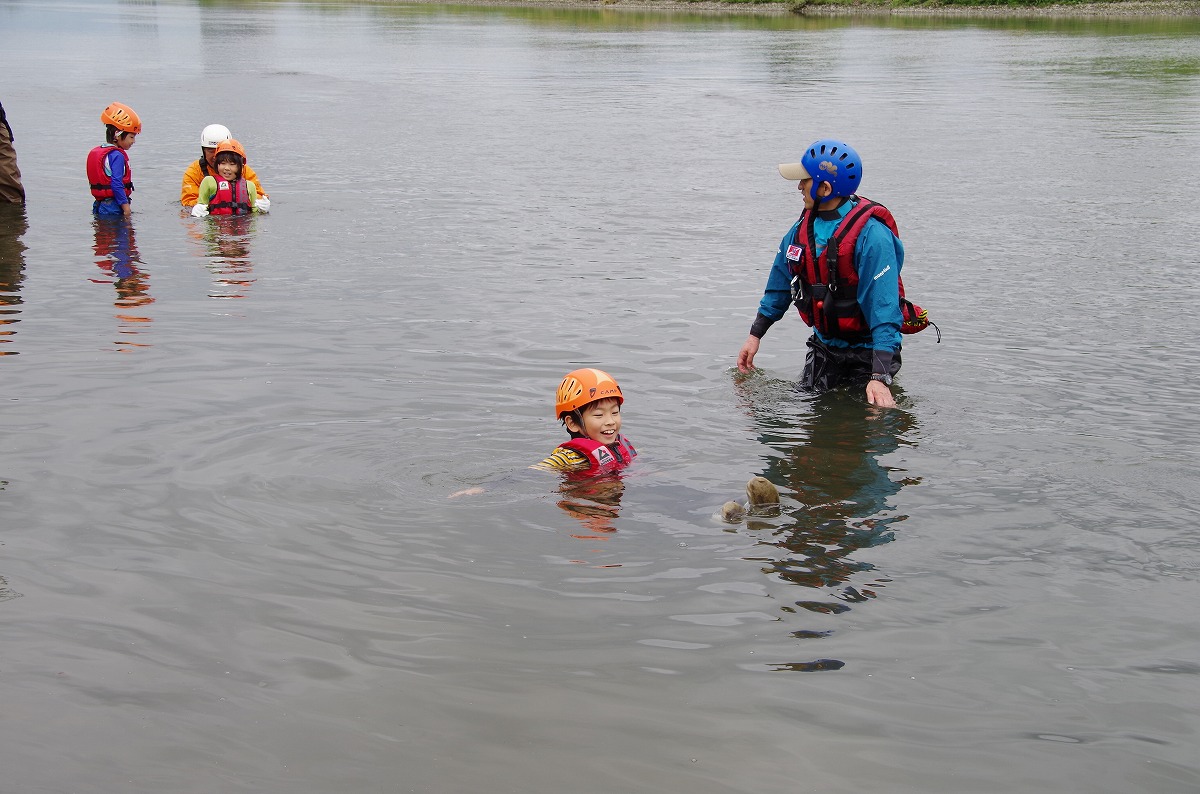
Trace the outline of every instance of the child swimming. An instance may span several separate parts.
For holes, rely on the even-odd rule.
[[[623,397],[620,387],[611,375],[599,369],[585,368],[568,373],[563,379],[556,393],[555,416],[560,419],[572,438],[558,447],[549,456],[532,468],[580,473],[588,476],[613,471],[628,465],[637,454],[632,444],[620,434]]]

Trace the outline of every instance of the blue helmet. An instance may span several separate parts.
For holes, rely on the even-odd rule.
[[[854,195],[859,187],[862,175],[862,161],[855,150],[843,142],[830,139],[823,139],[812,144],[806,151],[801,160],[802,167],[813,180],[811,195],[814,201],[818,201],[817,192],[821,181],[831,184],[832,192],[826,200]]]

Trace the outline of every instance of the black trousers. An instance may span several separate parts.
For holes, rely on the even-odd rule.
[[[874,350],[867,348],[844,348],[827,346],[813,334],[808,338],[805,365],[798,386],[803,391],[820,393],[842,386],[849,386],[865,389],[873,370]],[[901,354],[898,349],[893,355],[888,374],[894,377],[901,367]]]

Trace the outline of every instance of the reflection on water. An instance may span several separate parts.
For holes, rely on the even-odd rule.
[[[118,337],[114,343],[120,351],[149,346],[148,341],[131,339],[145,333],[144,325],[153,321],[141,308],[155,302],[149,291],[149,273],[142,268],[132,220],[121,217],[97,217],[93,219],[95,264],[104,273],[103,277],[90,279],[93,283],[112,284],[118,294],[115,301]]]
[[[20,597],[22,594],[11,589],[3,576],[0,576],[0,602]]]
[[[783,611],[837,616],[876,597],[890,579],[876,571],[874,563],[854,559],[855,552],[892,541],[894,525],[907,519],[906,515],[889,513],[902,486],[917,483],[919,478],[899,479],[878,459],[904,445],[917,446],[911,437],[917,423],[907,410],[880,410],[866,404],[857,393],[839,389],[801,402],[798,416],[793,405],[779,406],[753,398],[743,384],[741,393],[760,431],[759,440],[773,450],[763,475],[788,490],[802,506],[788,514],[786,521],[748,521],[748,528],[771,532],[759,542],[758,554],[747,559],[763,564],[766,575],[812,590]],[[839,660],[822,659],[776,665],[773,669],[805,671],[842,668]],[[815,639],[831,635],[831,631],[798,630],[791,634],[798,639]]]
[[[918,30],[954,30],[975,29],[995,31],[1010,31],[1023,34],[1042,33],[1079,36],[1144,35],[1185,36],[1200,33],[1200,20],[1193,16],[1100,17],[1036,15],[1037,9],[1028,9],[1031,15],[1023,16],[1018,14],[971,17],[948,10],[941,16],[922,13],[917,15],[885,14],[870,19],[872,25],[884,28]],[[828,23],[835,23],[836,17],[823,20]]]
[[[559,490],[562,497],[557,503],[560,508],[582,525],[582,531],[571,535],[577,539],[591,541],[605,541],[617,531],[613,524],[619,516],[621,499],[626,488],[619,471],[587,479],[573,479],[568,476],[561,484]],[[595,567],[621,567],[620,564],[608,564]],[[582,559],[571,562],[584,563]]]
[[[197,245],[206,261],[205,266],[213,276],[213,287],[208,297],[220,299],[233,299],[247,297],[247,292],[256,279],[252,276],[253,264],[250,258],[250,242],[255,231],[257,222],[257,215],[210,217],[188,226],[188,237]]]
[[[0,575],[0,602],[19,597],[21,594],[14,591],[9,587],[6,579]],[[0,480],[0,491],[4,491],[8,484],[7,481]],[[0,254],[4,253],[0,250]]]
[[[1196,299],[1189,215],[1197,191],[1200,36],[1088,33],[1089,23],[745,18],[339,3],[0,0],[7,73],[5,107],[38,133],[21,152],[35,200],[4,232],[5,316],[22,354],[4,359],[0,591],[5,643],[0,754],[4,791],[204,792],[684,790],[699,794],[784,790],[1025,791],[1200,791],[1193,745],[1197,530],[1187,322]],[[800,370],[804,334],[793,318],[739,403],[726,374],[761,293],[761,274],[798,199],[774,167],[821,134],[852,136],[871,157],[870,193],[902,215],[913,291],[952,335],[906,343],[904,379],[914,413],[872,413],[855,394],[798,399],[784,379]],[[445,500],[449,488],[522,470],[547,441],[546,381],[580,361],[613,361],[635,397],[645,459],[620,477],[581,484],[533,474],[485,500]],[[78,130],[97,85],[83,80],[99,40],[121,51],[148,129],[136,152],[140,202],[132,226],[95,230],[78,197]],[[247,137],[283,204],[262,219],[180,219],[177,182],[209,110]],[[782,487],[784,510],[726,525],[711,514],[757,472]],[[1173,202],[1124,201],[1111,169],[1136,154],[1138,185],[1160,185]],[[86,347],[99,336],[154,343],[132,356],[99,356]],[[154,318],[113,333],[113,301],[119,313]]]
[[[26,210],[23,205],[0,202],[0,345],[8,346],[13,343],[22,303],[20,292],[24,276],[26,246],[21,238],[27,230]],[[14,355],[20,351],[0,346],[0,355]]]

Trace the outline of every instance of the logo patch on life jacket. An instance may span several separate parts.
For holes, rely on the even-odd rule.
[[[598,461],[601,466],[604,466],[615,462],[616,460],[611,451],[606,447],[602,446],[596,450],[596,454]]]
[[[786,254],[786,259],[793,261],[799,261],[803,254],[803,247],[796,245],[789,245]]]

